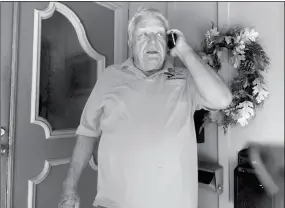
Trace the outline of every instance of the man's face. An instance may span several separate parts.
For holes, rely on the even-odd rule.
[[[148,71],[158,69],[160,69],[163,65],[166,53],[166,33],[165,28],[162,22],[158,18],[151,16],[145,16],[141,17],[134,30],[131,45],[132,50],[134,58],[135,65],[139,68],[144,71]]]

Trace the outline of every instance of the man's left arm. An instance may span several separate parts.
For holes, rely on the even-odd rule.
[[[175,48],[170,52],[174,56],[178,56],[184,64],[189,70],[197,87],[198,92],[203,99],[204,100],[203,104],[205,108],[216,110],[221,109],[225,109],[231,103],[232,99],[232,95],[228,87],[223,80],[210,66],[203,62],[203,61],[197,54],[188,44],[182,33],[179,31],[174,31],[178,33],[178,37]]]

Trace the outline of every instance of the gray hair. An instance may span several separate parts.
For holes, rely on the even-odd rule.
[[[166,30],[170,29],[169,28],[169,24],[168,21],[157,9],[151,8],[146,8],[142,7],[138,9],[138,10],[131,19],[128,24],[128,39],[129,45],[131,42],[133,37],[133,33],[137,24],[138,23],[140,18],[146,15],[151,15],[159,19],[163,24]]]

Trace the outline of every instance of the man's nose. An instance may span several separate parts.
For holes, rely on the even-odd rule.
[[[156,44],[157,41],[156,36],[155,34],[150,34],[149,37],[149,43]]]

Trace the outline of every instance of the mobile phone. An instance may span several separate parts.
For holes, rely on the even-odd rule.
[[[167,37],[167,43],[168,47],[170,50],[175,47],[177,38],[177,34],[173,32],[172,32],[168,34]]]

